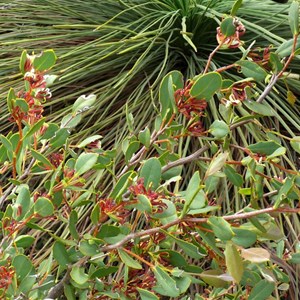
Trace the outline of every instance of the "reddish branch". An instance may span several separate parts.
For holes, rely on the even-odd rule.
[[[139,232],[135,232],[128,235],[120,241],[114,244],[102,247],[100,249],[101,252],[105,252],[120,248],[125,244],[130,241],[137,238],[141,237],[150,236],[160,231],[181,223],[207,223],[210,218],[195,218],[185,217],[187,218],[178,219],[164,225]],[[282,213],[300,213],[300,208],[276,208],[271,207],[249,212],[243,213],[237,213],[232,215],[224,216],[223,217],[224,220],[229,221],[245,219],[248,219],[252,217],[266,213],[271,213],[275,212]]]

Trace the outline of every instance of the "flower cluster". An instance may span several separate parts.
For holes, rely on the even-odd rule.
[[[98,202],[100,209],[100,216],[99,223],[101,223],[105,221],[109,218],[119,222],[120,224],[124,224],[126,220],[126,218],[130,215],[130,211],[124,207],[126,203],[125,202],[118,204],[111,198],[106,198],[104,199],[100,199]]]
[[[13,105],[11,115],[11,120],[18,122],[24,122],[30,125],[32,125],[42,118],[43,110],[43,103],[51,98],[52,94],[47,86],[45,71],[39,71],[34,68],[33,63],[36,56],[26,54],[26,60],[24,65],[24,69],[25,91],[24,90],[17,93],[17,98],[24,100],[26,103],[26,107],[19,105]]]
[[[155,286],[156,282],[155,276],[154,275],[150,268],[149,268],[145,266],[143,269],[139,270],[130,270],[128,277],[129,277],[127,282],[125,283],[124,279],[121,279],[113,288],[113,290],[118,291],[123,291],[126,296],[131,298],[131,299],[135,298],[138,293],[138,292],[137,288],[146,289],[144,290],[150,291]]]
[[[267,70],[270,70],[269,62],[270,58],[270,52],[271,48],[270,46],[265,48],[264,47],[262,55],[260,55],[261,50],[259,49],[254,49],[253,51],[249,52],[248,57],[250,57],[253,61]]]
[[[0,266],[0,289],[2,289],[7,290],[10,285],[12,282],[13,277],[15,272],[14,271],[11,267],[4,266]]]
[[[161,213],[165,208],[166,210],[167,206],[162,200],[164,196],[160,193],[158,193],[150,189],[146,189],[144,183],[144,179],[140,178],[135,185],[129,186],[129,190],[132,194],[135,197],[139,195],[145,195],[149,200],[153,208],[152,207],[152,212],[155,213]]]
[[[204,112],[207,106],[207,102],[203,99],[198,99],[191,96],[190,92],[191,86],[192,88],[193,83],[192,81],[188,81],[183,89],[179,89],[175,91],[175,102],[179,112],[183,114],[187,119],[192,121],[192,124],[189,124],[188,129],[190,134],[195,136],[199,136],[203,135],[205,130],[203,124],[200,119],[204,114]]]
[[[253,83],[249,82],[251,81],[246,81],[244,82],[238,83],[233,85],[231,88],[231,92],[229,96],[229,100],[227,100],[225,101],[235,106],[236,106],[241,102],[245,101],[247,98],[247,87],[248,89],[253,87]]]

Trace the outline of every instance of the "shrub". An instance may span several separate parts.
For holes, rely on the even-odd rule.
[[[84,122],[84,116],[92,111],[97,100],[94,94],[79,97],[58,124],[55,119],[46,122],[44,115],[45,103],[52,95],[48,87],[54,83],[55,76],[46,74],[55,64],[56,56],[53,50],[47,50],[38,55],[22,53],[19,67],[25,82],[24,91],[10,90],[7,97],[7,105],[15,130],[0,136],[1,171],[4,184],[0,203],[3,208],[1,215],[0,287],[1,297],[26,299],[59,298],[64,294],[67,299],[157,299],[164,297],[187,299],[191,296],[195,299],[215,298],[266,299],[272,294],[277,297],[296,297],[297,274],[291,266],[299,263],[298,221],[299,173],[292,159],[293,151],[300,153],[300,139],[289,131],[290,136],[263,125],[266,118],[275,124],[280,117],[277,109],[264,101],[278,81],[289,75],[285,72],[298,51],[298,2],[293,2],[290,9],[291,26],[293,38],[274,51],[268,47],[259,59],[253,45],[246,50],[241,46],[245,26],[234,17],[241,1],[236,1],[230,15],[224,16],[217,30],[218,44],[209,57],[201,73],[187,79],[178,71],[172,71],[164,76],[159,86],[159,105],[153,106],[156,114],[141,131],[135,128],[135,114],[125,109],[128,136],[122,138],[122,146],[118,149],[102,147],[100,134],[94,134],[77,141],[71,138],[76,127]],[[237,47],[242,52],[236,61],[209,71],[216,52]],[[241,80],[227,77],[226,70],[239,71],[245,77]],[[247,130],[247,140],[238,132]],[[113,182],[107,180],[106,173],[112,174]],[[118,152],[122,152],[122,160],[116,158]],[[262,91],[256,87],[267,83]],[[190,147],[192,141],[196,150]]]

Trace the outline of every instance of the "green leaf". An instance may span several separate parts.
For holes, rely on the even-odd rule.
[[[270,53],[270,58],[269,60],[271,64],[273,73],[277,74],[278,73],[283,69],[283,65],[278,55],[279,54],[277,54],[273,52]]]
[[[253,101],[247,100],[242,103],[249,109],[249,110],[263,116],[274,116],[275,114],[274,110],[270,107],[267,105],[263,103],[259,103],[255,101]]]
[[[223,170],[228,180],[233,184],[238,187],[242,187],[244,183],[243,177],[239,174],[238,174],[234,168],[228,165],[224,165]]]
[[[0,137],[0,139],[3,145],[6,149],[8,152],[9,153],[12,155],[13,150],[13,146],[10,140],[5,137],[5,136],[1,134]]]
[[[160,160],[154,157],[149,159],[143,164],[143,165],[140,172],[140,177],[145,179],[144,180],[144,184],[146,188],[152,187],[150,188],[155,189],[159,186],[159,185],[161,178],[161,173],[162,173],[161,169],[161,165]]]
[[[241,255],[244,259],[249,261],[253,263],[261,263],[266,262],[270,260],[270,253],[266,249],[260,248],[250,248],[248,249],[242,249],[241,251]]]
[[[25,73],[25,69],[24,69],[26,61],[27,61],[27,51],[25,50],[23,50],[21,55],[20,60],[19,68],[22,74],[24,75]]]
[[[33,149],[31,149],[31,153],[32,157],[36,159],[38,161],[42,163],[45,167],[49,167],[51,169],[55,168],[54,167],[48,159],[43,155],[37,151],[36,151]]]
[[[243,2],[243,0],[236,0],[231,10],[231,13],[229,13],[233,16],[235,16],[238,10],[241,6]]]
[[[22,294],[27,294],[32,288],[35,283],[36,283],[37,279],[35,275],[29,275],[20,282],[18,287],[18,291]]]
[[[164,231],[165,234],[172,238],[179,247],[183,250],[185,254],[192,258],[196,259],[200,259],[207,255],[206,254],[203,250],[203,253],[200,252],[198,247],[197,246],[193,244],[178,238],[177,238],[171,234],[166,231]]]
[[[45,132],[42,136],[42,139],[46,139],[47,140],[53,137],[59,129],[59,126],[57,124],[53,123],[49,123],[45,124],[47,126],[47,128]]]
[[[75,127],[80,123],[82,119],[82,115],[80,114],[74,114],[70,113],[70,114],[65,115],[61,121],[61,128],[65,128],[70,129]]]
[[[300,264],[300,253],[293,253],[295,254],[291,254],[291,258],[289,259],[288,260],[289,263],[294,264]]]
[[[36,70],[41,71],[49,70],[50,69],[55,65],[57,58],[54,51],[52,50],[45,50],[39,55],[34,58],[33,65]]]
[[[24,100],[26,99],[18,98],[15,101],[15,107],[19,107],[21,111],[26,113],[27,111],[28,113],[29,107],[29,106],[27,102]]]
[[[142,212],[146,212],[151,213],[152,211],[152,207],[150,199],[145,195],[141,194],[137,195],[137,201],[138,201],[134,206],[136,209]]]
[[[34,237],[27,235],[21,235],[17,237],[16,238],[14,242],[17,247],[20,247],[25,249],[29,247],[34,243],[35,239]]]
[[[42,217],[50,216],[53,215],[54,209],[54,207],[51,201],[47,198],[43,197],[39,197],[35,203],[34,204],[34,212]]]
[[[177,251],[166,249],[165,249],[158,251],[158,252],[162,258],[168,261],[172,266],[180,268],[184,268],[184,267],[188,266],[188,265],[184,257]]]
[[[229,37],[235,34],[236,30],[236,28],[234,24],[234,18],[230,16],[230,17],[225,18],[222,22],[220,26],[221,31],[222,33],[225,37]]]
[[[147,148],[149,148],[151,140],[151,138],[150,131],[148,127],[147,126],[144,130],[139,132],[138,137],[139,141]]]
[[[30,193],[28,186],[24,184],[23,184],[18,187],[18,195],[16,199],[16,201],[13,207],[14,209],[14,215],[15,219],[19,221],[23,219],[28,212],[30,211],[32,203],[31,204]]]
[[[117,266],[107,266],[105,267],[101,267],[95,270],[90,277],[92,278],[90,279],[98,278],[102,278],[114,273],[118,271],[119,269],[119,267]]]
[[[175,275],[175,271],[177,272],[178,271],[180,275],[182,272],[181,270],[174,270],[174,272],[172,273],[175,277],[176,284],[180,291],[180,294],[186,293],[188,288],[190,287],[192,281],[190,277],[185,276],[185,277],[182,276],[178,277]]]
[[[292,105],[293,106],[294,106],[297,100],[297,96],[290,90],[288,90],[287,93],[287,99],[288,103]]]
[[[275,53],[277,53],[279,57],[283,58],[284,57],[290,56],[292,52],[294,41],[294,39],[290,39],[290,40],[283,42],[277,49]],[[296,50],[300,48],[300,41],[299,36],[296,43],[295,51]]]
[[[213,217],[209,217],[208,222],[214,232],[215,235],[222,241],[228,241],[232,239],[234,235],[234,233],[231,228],[230,224],[221,217],[211,216]]]
[[[220,74],[216,72],[211,72],[206,74],[198,76],[192,87],[190,91],[191,96],[196,97],[194,98],[209,100],[213,97],[213,95],[221,89],[222,85],[222,78]]]
[[[295,151],[300,154],[300,136],[296,136],[294,137],[290,140],[290,144]]]
[[[52,86],[53,85],[55,81],[58,77],[57,75],[44,75],[44,79],[46,83],[46,87],[48,88]]]
[[[282,201],[286,199],[288,194],[292,189],[294,186],[295,177],[287,177],[284,182],[284,183],[278,192],[277,196],[276,194],[276,199],[274,204],[274,208],[278,208],[280,205]]]
[[[184,206],[182,210],[181,217],[182,217],[186,214],[189,209],[189,208],[195,199],[198,193],[201,188],[201,184],[200,186],[201,181],[199,173],[199,171],[196,171],[191,178],[187,188],[186,192],[184,196],[185,197],[185,201]]]
[[[96,141],[102,138],[102,136],[100,135],[94,135],[92,136],[91,136],[85,139],[76,146],[79,148],[83,148],[91,143]]]
[[[128,254],[123,250],[122,249],[118,249],[118,253],[120,257],[120,258],[124,264],[131,268],[136,269],[142,269],[142,267],[140,263],[135,260]]]
[[[152,215],[155,218],[162,219],[166,219],[167,217],[169,221],[176,219],[177,219],[177,211],[174,203],[171,201],[164,199],[162,199],[162,201],[166,206],[167,204],[167,208],[165,209],[161,212],[156,213]]]
[[[77,158],[74,169],[77,175],[79,176],[85,173],[93,168],[93,167],[96,163],[98,158],[98,154],[96,153],[83,153]]]
[[[74,239],[79,239],[79,235],[76,227],[78,220],[78,215],[76,211],[74,210],[72,210],[69,216],[69,222],[68,226],[70,233]]]
[[[235,228],[233,227],[232,229],[235,235],[232,239],[233,243],[239,246],[241,246],[245,248],[247,248],[253,245],[257,240],[257,236],[255,232],[248,230],[240,228]]]
[[[256,63],[251,61],[245,60],[241,60],[237,62],[236,61],[236,65],[240,66],[242,72],[245,77],[252,78],[256,81],[259,82],[264,81],[267,75],[267,72],[261,67]]]
[[[160,267],[156,265],[153,269],[153,272],[155,276],[156,280],[156,285],[153,289],[153,290],[161,295],[165,296],[174,297],[178,297],[180,293],[180,291],[176,284],[175,280],[165,271]]]
[[[80,113],[90,109],[92,105],[93,105],[96,100],[96,95],[92,94],[91,94],[87,96],[85,95],[81,95],[74,103],[72,107],[72,113]]]
[[[26,134],[23,139],[25,140],[27,138],[31,136],[37,132],[44,124],[45,122],[45,118],[43,118],[41,119],[32,126]]]
[[[281,156],[285,154],[286,152],[286,148],[284,147],[280,147],[278,148],[271,154],[266,157],[267,160],[271,160],[278,157],[279,156]]]
[[[53,246],[53,256],[54,258],[58,263],[61,267],[66,267],[71,261],[65,247],[61,242],[55,241],[55,242]]]
[[[132,158],[135,153],[139,150],[140,146],[140,142],[135,140],[133,141],[131,141],[126,149],[125,154],[125,159],[127,163],[129,163],[131,158]]]
[[[63,288],[64,295],[66,298],[66,300],[76,300],[76,296],[75,294],[74,287],[72,285],[68,284],[65,284],[63,285],[64,289]]]
[[[103,239],[110,237],[114,237],[120,234],[120,228],[116,226],[105,224],[103,225],[102,225],[100,230],[98,234],[97,235],[98,238]]]
[[[174,94],[175,90],[184,88],[183,87],[183,75],[178,71],[173,71],[169,73],[162,79],[159,90],[159,100],[161,108],[161,116],[163,119],[167,119],[174,111],[175,113],[177,109],[176,107]]]
[[[216,157],[215,155],[211,162],[206,171],[204,179],[205,180],[210,176],[214,175],[216,173],[224,166],[227,159],[229,153],[227,152],[223,152],[225,153],[219,153]]]
[[[134,117],[132,113],[130,111],[129,113],[128,107],[128,103],[125,104],[126,121],[128,128],[129,132],[132,133],[134,132]]]
[[[227,269],[229,273],[233,278],[236,283],[239,283],[241,280],[244,272],[244,268],[242,259],[236,247],[233,243],[227,241],[224,253],[225,254],[225,258]]]
[[[127,189],[129,185],[131,185],[133,178],[137,176],[137,173],[133,171],[128,171],[120,177],[118,181],[114,187],[109,197],[117,200],[117,201],[121,199],[122,197],[122,196]]]
[[[153,293],[147,290],[140,288],[137,287],[137,289],[140,295],[141,299],[142,300],[159,300],[159,298]]]
[[[91,257],[96,255],[99,254],[99,246],[96,244],[91,240],[82,240],[79,245],[79,250],[83,255],[87,256],[91,256]]]
[[[34,270],[33,264],[32,263],[28,257],[22,254],[18,254],[20,255],[17,255],[13,258],[12,265],[14,267],[18,280],[22,281],[24,279]]]
[[[277,149],[281,147],[282,146],[273,141],[262,141],[248,146],[248,149],[253,153],[257,153],[263,155],[270,155],[276,151]]]
[[[69,129],[65,128],[60,128],[60,129],[56,131],[54,136],[50,139],[50,143],[53,148],[59,148],[64,145],[65,145],[68,137],[69,137],[70,133]],[[43,138],[45,138],[44,136]]]
[[[16,98],[16,96],[13,88],[10,88],[7,96],[7,104],[9,112],[11,113],[14,106],[14,101]]]
[[[223,121],[217,120],[215,120],[211,125],[209,129],[209,132],[215,137],[219,139],[222,139],[226,137],[230,131],[230,129],[228,125]]]
[[[100,207],[98,203],[97,202],[92,210],[90,217],[91,220],[93,225],[98,225],[100,218]]]
[[[207,270],[205,271],[204,271],[200,274],[199,275],[202,280],[209,285],[218,288],[223,288],[227,286],[228,286],[228,282],[224,280],[224,279],[220,276],[225,274],[220,270]]]
[[[73,266],[72,265],[72,269],[70,273],[71,278],[77,283],[77,284],[82,285],[88,281],[89,277],[85,272],[83,267]]]
[[[275,289],[275,284],[266,280],[261,280],[260,282],[255,285],[250,294],[248,300],[266,300],[272,293]]]
[[[201,188],[194,198],[190,205],[188,209],[188,214],[198,214],[197,211],[200,211],[200,213],[204,213],[212,210],[216,209],[216,207],[212,208],[212,207],[207,206],[207,198],[205,193],[203,189],[201,189],[205,186],[201,186]]]
[[[289,22],[291,30],[291,31],[294,36],[299,34],[299,2],[297,1],[293,1],[290,6],[289,11]]]

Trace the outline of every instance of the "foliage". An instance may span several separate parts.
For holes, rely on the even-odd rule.
[[[179,70],[167,73],[161,64],[156,71],[163,70],[157,80],[157,93],[153,93],[154,103],[149,109],[154,110],[156,115],[147,121],[147,126],[140,128],[142,123],[137,121],[137,111],[123,107],[128,130],[117,131],[116,142],[101,144],[102,136],[95,130],[84,131],[82,125],[97,108],[99,98],[95,94],[79,96],[68,112],[57,113],[57,117],[46,120],[47,103],[52,96],[48,86],[55,83],[56,76],[46,74],[54,65],[57,58],[53,50],[46,50],[37,55],[23,51],[20,62],[20,70],[25,81],[24,90],[10,89],[7,96],[7,105],[13,130],[0,135],[0,156],[3,187],[0,203],[3,209],[1,213],[0,289],[1,297],[26,299],[59,298],[64,294],[67,299],[158,299],[163,296],[186,299],[191,295],[196,299],[217,298],[234,299],[266,299],[270,296],[295,298],[298,276],[293,266],[299,263],[299,189],[300,181],[299,172],[293,161],[296,152],[300,153],[299,138],[293,132],[293,115],[287,117],[288,105],[282,110],[278,103],[279,97],[270,98],[278,81],[288,80],[288,69],[298,52],[299,25],[295,11],[299,11],[299,3],[293,2],[290,11],[292,39],[276,49],[265,48],[261,57],[253,44],[245,49],[246,21],[234,18],[242,1],[237,1],[228,16],[211,9],[204,12],[204,16],[218,21],[216,45],[198,71],[192,68],[184,76]],[[131,72],[127,70],[122,74],[115,74],[116,84],[130,89]],[[185,28],[189,15],[181,17],[182,37],[192,49],[197,48]],[[234,51],[234,60],[227,64],[217,65],[214,57],[226,55],[227,51]],[[141,38],[156,34],[154,45],[162,39],[157,28],[143,27],[150,31]],[[171,8],[175,1],[151,3]],[[142,51],[144,43],[136,38],[138,42],[133,48]],[[153,18],[162,22],[172,19],[172,14],[161,20],[155,13]],[[131,69],[144,67],[138,58]],[[79,55],[77,64],[87,64]],[[102,95],[109,101],[117,95]],[[289,127],[282,118],[281,114],[292,123]],[[147,3],[140,3],[136,7],[148,7]],[[127,9],[131,13],[139,14],[139,10]],[[127,3],[120,1],[116,6],[122,7]],[[130,97],[137,98],[141,95],[134,92]],[[147,82],[141,78],[140,84],[146,86]],[[182,6],[180,14],[188,8]],[[116,53],[124,51],[120,46]],[[134,31],[132,27],[123,31]],[[79,136],[74,129],[81,130]],[[146,25],[141,22],[137,27]]]

